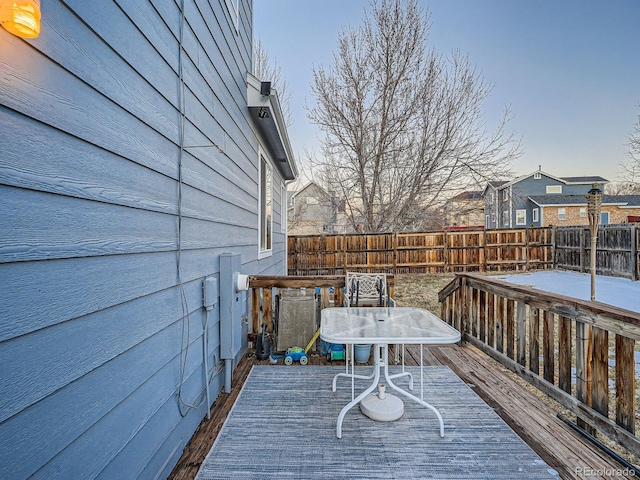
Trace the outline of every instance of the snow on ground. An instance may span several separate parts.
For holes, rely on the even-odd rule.
[[[569,271],[549,270],[526,273],[501,275],[495,278],[516,284],[530,286],[537,289],[585,300],[590,300],[591,292],[591,278],[589,274]],[[612,305],[636,312],[640,312],[640,281],[632,281],[624,278],[596,275],[596,301]]]

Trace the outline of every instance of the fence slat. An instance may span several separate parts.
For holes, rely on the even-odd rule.
[[[536,308],[530,309],[529,330],[529,369],[537,375],[539,374],[539,343],[540,309]]]
[[[572,353],[571,330],[571,320],[563,316],[560,316],[559,321],[559,343],[558,347],[559,351],[558,355],[559,369],[559,374],[558,383],[559,387],[566,392],[571,393],[572,382],[571,375],[571,361]]]
[[[616,384],[616,423],[635,435],[635,404],[634,400],[635,390],[635,358],[634,353],[635,341],[627,337],[616,335],[615,346],[616,352],[615,356],[616,360],[615,372]]]
[[[593,326],[593,373],[592,396],[592,407],[603,415],[608,416],[609,396],[609,383],[608,368],[609,354],[608,331]]]
[[[549,381],[550,383],[554,383],[555,370],[554,345],[554,319],[555,315],[547,311],[543,311],[543,375],[545,380]]]

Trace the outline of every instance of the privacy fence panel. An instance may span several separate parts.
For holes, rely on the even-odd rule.
[[[631,224],[624,224],[622,225],[607,225],[599,227],[596,248],[596,269],[598,274],[630,278],[634,280],[638,280],[638,252],[639,238],[637,225]],[[557,227],[555,233],[556,237],[555,248],[555,264],[557,268],[585,272],[589,271],[591,248],[591,234],[588,226],[577,226],[573,227]]]
[[[385,272],[390,274],[492,271],[526,271],[557,268],[587,272],[590,264],[590,232],[587,226],[491,230],[473,230],[406,233],[356,234],[310,236],[288,236],[288,275],[341,275],[348,271],[371,272]],[[599,274],[620,276],[637,280],[639,275],[640,248],[638,228],[631,224],[600,226],[597,244],[597,269]]]

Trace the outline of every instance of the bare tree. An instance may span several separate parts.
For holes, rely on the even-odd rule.
[[[312,89],[317,105],[306,108],[309,119],[323,129],[322,158],[313,159],[326,188],[341,196],[353,227],[368,232],[418,229],[425,213],[444,201],[444,194],[468,188],[477,188],[489,178],[510,176],[511,161],[521,153],[519,140],[504,133],[509,117],[507,109],[495,133],[487,133],[482,118],[482,107],[491,90],[465,56],[455,51],[448,59],[428,48],[429,12],[419,8],[416,0],[381,0],[371,4],[372,9],[359,28],[346,28],[341,32],[331,68],[314,68]]]
[[[638,115],[638,121],[637,121],[629,135],[629,155],[632,161],[635,162],[637,168],[636,173],[640,176],[640,115]],[[640,103],[638,107],[640,110]]]
[[[617,182],[607,185],[607,191],[611,194],[640,194],[640,114],[638,120],[629,134],[628,141],[628,159],[620,162],[619,166],[621,169]],[[640,103],[637,107],[640,108]]]
[[[292,122],[292,117],[290,107],[291,95],[287,81],[282,77],[281,67],[276,60],[272,61],[268,52],[263,46],[260,39],[255,39],[253,50],[253,74],[262,81],[269,81],[277,93],[287,127],[291,126]]]

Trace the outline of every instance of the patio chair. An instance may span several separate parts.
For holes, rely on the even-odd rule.
[[[395,306],[394,300],[390,297],[389,290],[385,273],[370,273],[346,272],[345,279],[346,292],[345,299],[346,306],[377,306],[381,307],[388,306]]]

